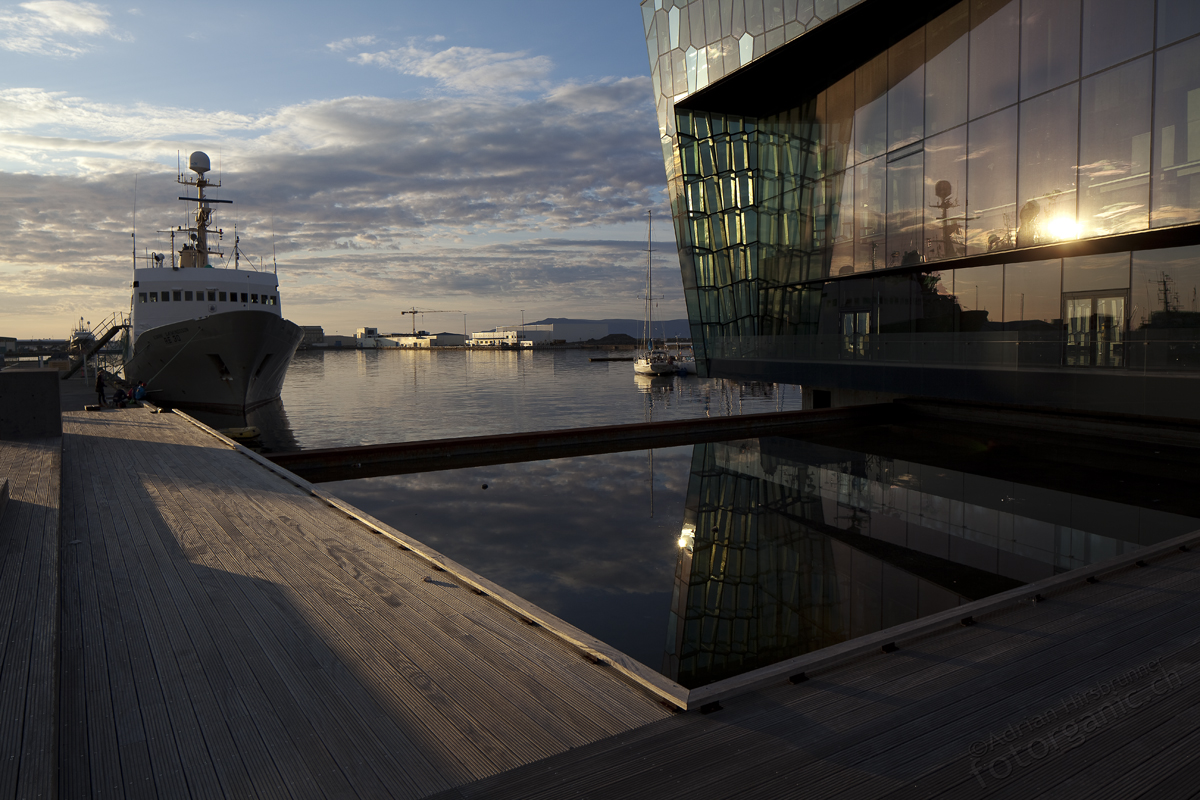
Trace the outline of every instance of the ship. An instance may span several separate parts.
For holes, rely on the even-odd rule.
[[[219,248],[224,231],[213,226],[214,205],[232,202],[208,196],[210,191],[222,185],[205,177],[211,169],[209,157],[200,151],[189,154],[188,168],[196,177],[180,173],[176,182],[195,190],[195,196],[178,198],[195,204],[193,224],[160,232],[171,234],[170,264],[163,253],[150,253],[139,267],[135,236],[130,328],[125,343],[124,376],[129,383],[145,382],[148,400],[157,405],[241,415],[279,399],[289,364],[302,338],[302,328],[283,317],[276,267],[243,269],[238,237],[234,236],[232,268]],[[185,240],[177,252],[174,246],[177,235]],[[215,234],[218,248],[209,247]]]

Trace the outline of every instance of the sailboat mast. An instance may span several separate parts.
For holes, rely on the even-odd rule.
[[[647,278],[646,315],[647,323],[645,335],[646,346],[647,350],[653,350],[652,337],[652,211],[648,211],[648,235],[647,256],[648,260],[647,269]]]

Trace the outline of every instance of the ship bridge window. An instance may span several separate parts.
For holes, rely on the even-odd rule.
[[[248,301],[248,294],[246,293],[241,293],[241,302],[243,303],[247,303]]]
[[[163,302],[170,302],[170,292],[166,291],[161,292]]]
[[[222,302],[226,302],[227,300],[227,293],[223,291],[222,291],[218,293],[219,295],[219,301]]]
[[[217,293],[213,290],[209,290],[207,293],[208,302],[212,302],[217,300]]]
[[[182,300],[181,295],[181,291],[173,291],[173,301],[179,302]]]
[[[184,294],[184,300],[189,301],[193,301],[193,291],[186,291]]]
[[[258,304],[258,294],[251,294],[251,298],[250,302],[253,304]]]
[[[156,303],[158,299],[158,295],[157,292],[149,292],[149,302]]]
[[[139,302],[142,303],[146,303],[147,301],[147,293],[141,292],[143,293],[139,293]]]

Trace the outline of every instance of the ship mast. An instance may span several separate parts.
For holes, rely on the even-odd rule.
[[[205,175],[211,168],[209,157],[203,151],[195,151],[189,155],[188,168],[198,176],[194,179],[183,175],[177,176],[177,182],[184,185],[197,187],[197,197],[181,197],[177,199],[197,202],[194,227],[178,229],[190,231],[192,240],[192,257],[181,259],[181,267],[191,266],[200,267],[208,266],[208,255],[224,256],[223,252],[209,249],[208,236],[213,210],[209,204],[216,203],[233,203],[229,200],[222,200],[206,197],[205,190],[209,188],[219,188],[222,183],[208,180]]]

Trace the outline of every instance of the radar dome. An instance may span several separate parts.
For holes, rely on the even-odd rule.
[[[195,151],[189,155],[189,169],[201,175],[211,170],[210,161],[208,155],[201,151]]]

